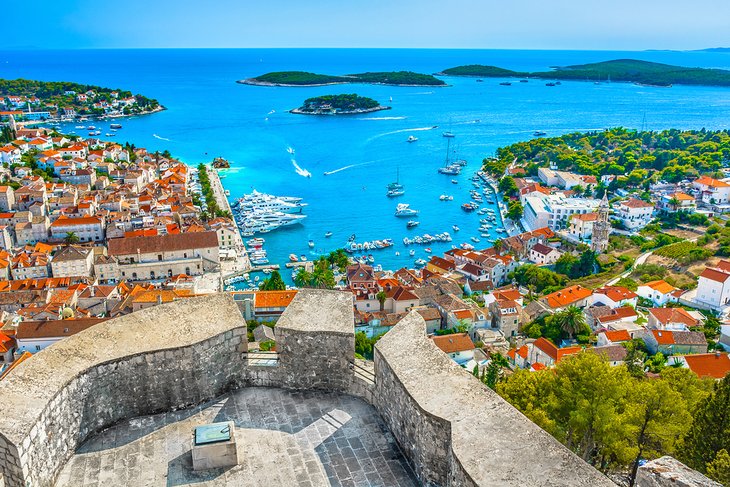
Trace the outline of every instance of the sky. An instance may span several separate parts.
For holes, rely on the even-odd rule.
[[[730,46],[730,0],[327,0],[35,0],[31,9],[35,16],[26,27],[18,25],[0,37],[0,49],[51,48],[195,48],[297,47],[467,48],[482,49],[581,49],[594,50],[695,49]],[[22,19],[30,13],[27,2],[13,1],[3,7],[5,19]]]

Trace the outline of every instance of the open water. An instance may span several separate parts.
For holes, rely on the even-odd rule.
[[[124,120],[116,140],[152,150],[168,150],[192,166],[220,155],[233,163],[223,182],[233,198],[254,188],[262,192],[303,197],[308,204],[305,224],[265,234],[270,261],[284,264],[290,252],[311,257],[341,246],[353,232],[359,241],[388,238],[396,240],[396,247],[373,252],[377,262],[390,269],[412,264],[415,258],[427,258],[423,246],[414,246],[417,255],[411,258],[402,243],[403,236],[450,231],[454,242],[430,245],[436,255],[477,235],[479,215],[464,213],[459,206],[469,200],[470,178],[484,157],[493,154],[498,147],[530,138],[537,129],[552,135],[619,126],[657,130],[666,128],[721,129],[730,126],[730,89],[710,87],[651,88],[622,83],[563,82],[561,86],[548,87],[539,79],[500,87],[500,79],[445,78],[450,87],[436,88],[351,85],[299,88],[271,88],[235,84],[236,80],[278,70],[303,70],[333,75],[378,70],[408,70],[430,73],[461,64],[490,64],[517,70],[542,70],[555,65],[567,65],[623,58],[634,58],[681,65],[730,69],[730,53],[662,52],[356,49],[188,49],[162,50],[0,51],[0,77],[50,80],[66,80],[131,90],[157,99],[169,109],[161,113]],[[306,98],[326,94],[355,92],[378,100],[393,109],[360,116],[316,117],[288,114]],[[453,131],[452,148],[469,163],[455,183],[436,172],[446,156],[445,130]],[[397,202],[406,202],[419,211],[420,226],[408,231],[405,219],[392,216]],[[394,200],[385,197],[385,185],[395,179],[397,167],[407,194]],[[454,195],[454,201],[442,202],[437,198],[442,193]],[[405,142],[410,134],[420,139],[414,143]],[[457,235],[450,229],[454,223],[462,229]],[[101,123],[101,131],[108,132],[108,123]],[[327,230],[335,234],[329,239],[323,238]],[[309,239],[315,242],[314,251],[308,248]],[[489,245],[483,237],[480,247]],[[301,176],[307,170],[312,178]]]

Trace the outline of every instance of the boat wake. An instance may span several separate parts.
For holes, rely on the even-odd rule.
[[[434,93],[433,91],[428,91],[430,92],[421,92],[413,93],[413,95],[430,95]]]
[[[295,159],[291,159],[291,161],[294,167],[297,174],[303,177],[311,178],[311,174],[308,170],[304,169],[298,165]]]
[[[409,132],[422,131],[428,131],[437,128],[437,126],[431,126],[427,127],[413,128],[406,129],[402,129],[379,134],[368,139],[367,142],[383,137],[396,134]]]
[[[349,165],[330,171],[326,171],[325,170],[324,175],[331,175],[351,168],[366,165],[371,163],[369,162],[365,162],[363,163],[353,164]]]
[[[156,134],[152,134],[152,136],[160,140],[166,141],[170,141],[170,139],[162,137]]]
[[[358,120],[374,120],[372,121],[379,120],[403,120],[407,118],[408,117],[402,116],[395,116],[393,117],[368,117],[358,118]]]

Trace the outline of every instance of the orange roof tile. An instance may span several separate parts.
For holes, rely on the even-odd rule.
[[[255,294],[255,308],[271,308],[286,307],[289,305],[296,295],[297,291],[289,290],[284,291],[257,291]]]
[[[617,342],[630,341],[631,337],[627,330],[622,330],[614,331],[608,330],[603,332],[607,339],[612,342]]]
[[[434,342],[440,349],[446,353],[453,353],[472,350],[476,347],[467,333],[460,333],[458,334],[454,334],[431,337]]]
[[[662,294],[670,294],[678,289],[663,280],[655,280],[657,281],[652,281],[645,284],[645,285],[658,292]]]
[[[730,371],[730,354],[726,353],[709,353],[705,354],[684,355],[684,359],[689,367],[698,377],[711,377],[717,379],[723,379]]]
[[[592,295],[592,291],[579,285],[574,285],[547,295],[543,298],[551,308],[561,308],[584,299]]]

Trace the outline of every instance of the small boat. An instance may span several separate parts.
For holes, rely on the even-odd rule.
[[[113,129],[121,129],[123,125],[114,123],[115,124],[110,124],[110,128]]]
[[[411,249],[409,252],[410,257],[411,256],[414,256],[415,254],[415,250]]]
[[[407,223],[407,228],[412,228],[417,226],[421,223],[420,222],[412,220],[409,220]]]
[[[447,131],[442,133],[442,136],[446,138],[454,138],[455,136],[451,131]]]
[[[105,136],[108,137],[113,137],[117,135],[114,133],[106,133]]]
[[[453,225],[452,228],[454,232],[458,232],[460,229],[457,225]]]
[[[407,142],[412,143],[410,142],[415,142],[419,139],[416,137],[411,135],[411,136],[408,137]]]
[[[314,248],[315,244],[313,240],[309,240],[308,244],[309,248]]]
[[[77,125],[79,126],[75,126],[75,129],[86,129],[86,127],[82,125]]]
[[[396,197],[401,196],[405,194],[405,190],[401,188],[395,188],[393,189],[389,189],[386,194],[387,197]]]
[[[289,147],[288,146],[287,151],[289,154],[293,154],[295,153],[295,149],[291,148],[293,147]]]
[[[522,79],[518,82],[522,83],[526,83],[529,81],[526,79]]]
[[[431,253],[432,251],[433,250],[429,247],[428,247],[423,250],[427,253]]]
[[[480,241],[480,239],[476,237],[471,237],[471,240],[475,243],[479,243]]]
[[[294,255],[293,253],[289,255],[289,260],[292,262],[298,262],[298,258],[295,253]]]
[[[389,98],[389,102],[392,102],[393,100],[392,96],[390,97]]]
[[[92,125],[91,125],[87,127],[87,130],[92,131],[96,130],[96,127]]]
[[[230,192],[229,190],[225,190],[224,192],[225,196],[230,196]]]
[[[307,260],[307,259],[306,255],[302,254],[301,256],[300,254],[300,261],[302,262],[306,262]]]
[[[511,86],[512,83],[510,82],[502,82],[498,84],[501,84],[499,85],[506,86]]]
[[[483,82],[483,80],[481,79],[476,79],[476,82]]]
[[[454,184],[458,184],[458,180],[454,179],[453,179],[450,181]]]
[[[543,131],[536,131],[532,134],[537,137],[541,137],[547,135],[547,133]]]
[[[425,266],[427,263],[427,261],[423,259],[418,259],[415,261],[415,265],[421,267]]]
[[[545,86],[553,87],[556,86],[556,83],[548,82],[550,83],[546,83]]]
[[[563,84],[559,81],[555,82],[555,85],[557,86]]]
[[[334,234],[330,231],[329,231],[325,233],[325,238],[328,238],[332,236]]]

